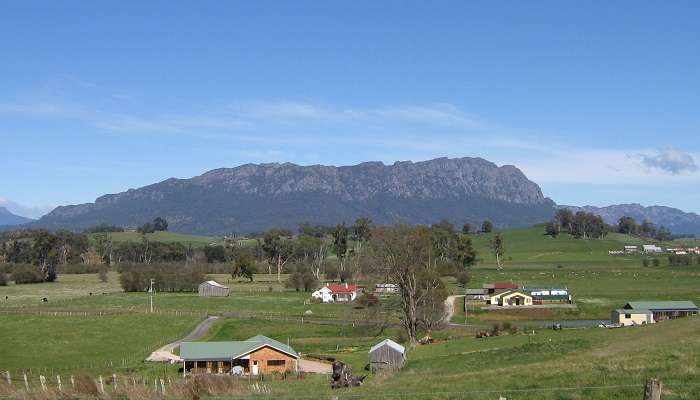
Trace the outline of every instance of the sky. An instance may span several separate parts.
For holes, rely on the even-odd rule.
[[[7,1],[0,4],[0,204],[21,215],[36,217],[55,206],[95,201],[98,196],[151,184],[171,177],[190,178],[211,169],[251,163],[290,162],[301,164],[349,165],[367,161],[425,160],[440,157],[480,157],[502,165],[513,164],[541,186],[544,194],[560,204],[601,206],[622,203],[659,204],[700,213],[700,44],[700,2],[520,1],[260,1],[141,1],[61,2]]]

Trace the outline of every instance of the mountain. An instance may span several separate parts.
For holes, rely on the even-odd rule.
[[[377,223],[433,223],[444,218],[458,224],[466,222],[477,223],[489,218],[496,226],[525,226],[551,219],[555,204],[549,199],[544,197],[539,187],[514,166],[500,166],[479,158],[439,159],[421,162],[397,162],[392,165],[375,162],[340,167],[319,165],[301,166],[289,163],[248,164],[233,168],[216,169],[189,179],[169,179],[162,182],[116,194],[102,196],[93,203],[58,207],[35,223],[35,227],[81,229],[101,223],[135,227],[159,216],[166,218],[171,230],[182,233],[211,234],[256,232],[275,227],[296,229],[300,223],[324,224],[351,223],[358,217],[368,217]]]
[[[34,221],[34,220],[24,217],[16,215],[12,213],[4,207],[0,207],[0,226],[12,226],[19,225],[27,223]]]
[[[693,213],[688,213],[678,209],[664,206],[652,206],[646,207],[639,204],[621,204],[604,207],[583,206],[585,207],[567,206],[560,206],[577,211],[585,211],[600,215],[608,224],[617,224],[620,217],[627,216],[632,217],[639,223],[648,220],[659,226],[664,226],[669,229],[675,234],[691,234],[700,236],[700,215]]]

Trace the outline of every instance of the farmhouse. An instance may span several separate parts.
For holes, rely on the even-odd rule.
[[[312,297],[320,300],[324,303],[343,302],[353,302],[361,291],[360,287],[356,285],[345,283],[341,284],[328,284],[320,289],[312,293]]]
[[[489,299],[486,304],[503,306],[507,307],[514,306],[531,306],[533,303],[533,298],[529,294],[524,291],[516,290],[503,290],[490,295]]]
[[[272,373],[297,372],[298,366],[299,354],[289,346],[262,335],[258,335],[243,341],[215,342],[183,342],[180,347],[180,356],[183,360],[183,373],[199,374],[203,373],[216,374],[247,374],[254,375]]]
[[[373,346],[369,351],[369,360],[370,368],[373,372],[379,369],[397,370],[402,368],[406,361],[406,350],[403,346],[389,339],[386,339],[381,342]]]
[[[224,297],[229,296],[229,288],[213,280],[209,280],[200,284],[198,287],[199,296],[204,297]]]
[[[650,310],[640,309],[620,309],[612,311],[611,316],[611,322],[614,324],[619,324],[623,326],[634,326],[655,323],[653,314]]]
[[[624,246],[624,252],[627,253],[634,253],[638,251],[638,246],[634,245],[628,245]]]
[[[673,319],[687,317],[693,315],[697,315],[700,310],[698,308],[692,301],[658,301],[648,302],[629,302],[622,308],[625,310],[649,310],[653,315],[654,321],[658,322],[667,319]]]

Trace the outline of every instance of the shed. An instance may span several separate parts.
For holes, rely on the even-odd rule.
[[[642,301],[638,302],[629,302],[622,308],[626,310],[648,310],[652,312],[655,320],[657,322],[664,319],[673,319],[697,315],[700,311],[700,309],[691,301]]]
[[[404,366],[406,359],[406,352],[405,347],[389,339],[386,339],[381,342],[373,346],[369,351],[369,357],[370,369],[373,371],[380,369],[396,370],[400,369]]]
[[[200,284],[198,287],[199,296],[204,297],[224,297],[229,296],[229,288],[213,280],[209,280]]]

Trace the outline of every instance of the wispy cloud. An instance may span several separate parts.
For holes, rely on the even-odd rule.
[[[0,197],[0,207],[4,207],[12,213],[18,215],[30,218],[38,218],[44,215],[56,207],[55,205],[48,205],[32,207],[22,205],[18,203],[3,197]]]

